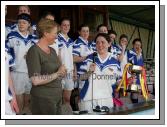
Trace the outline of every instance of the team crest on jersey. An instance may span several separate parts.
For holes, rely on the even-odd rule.
[[[16,44],[18,46],[20,46],[20,41],[17,41]]]

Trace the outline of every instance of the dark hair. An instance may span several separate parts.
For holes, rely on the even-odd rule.
[[[108,35],[113,34],[115,34],[117,37],[117,33],[113,30],[109,30],[108,33]]]
[[[27,22],[31,23],[31,18],[29,14],[23,13],[17,16],[17,20],[23,19],[24,20],[29,21]]]
[[[70,18],[66,17],[64,17],[60,19],[60,26],[64,20],[68,20],[70,23]]]
[[[120,37],[120,41],[122,38],[126,38],[128,41],[128,36],[126,34],[122,34]]]
[[[84,27],[88,27],[88,28],[90,27],[86,24],[82,24],[78,27],[78,31],[82,31],[80,30]]]
[[[132,43],[134,45],[136,41],[139,41],[142,45],[141,39],[139,38],[135,38]]]
[[[104,24],[100,24],[99,26],[98,24],[97,31],[99,31],[100,27],[104,26],[105,27],[108,29],[106,25]]]
[[[101,36],[104,37],[108,42],[108,44],[111,40],[108,34],[104,33],[100,33],[96,35],[98,36],[95,37],[95,43],[97,39],[100,35]]]

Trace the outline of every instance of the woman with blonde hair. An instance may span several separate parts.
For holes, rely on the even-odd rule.
[[[32,98],[31,104],[31,108],[32,114],[37,115],[43,114],[44,115],[57,114],[61,114],[62,96],[62,89],[61,78],[65,76],[66,72],[64,65],[61,65],[61,63],[54,49],[48,46],[52,44],[53,44],[57,35],[57,26],[55,22],[51,20],[45,19],[41,19],[38,24],[37,28],[39,36],[39,40],[37,44],[31,47],[27,54],[26,60],[27,62],[29,76],[32,82],[31,96]]]

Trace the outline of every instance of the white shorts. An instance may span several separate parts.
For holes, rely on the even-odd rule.
[[[9,101],[5,101],[5,114],[8,115],[15,115],[16,114],[12,109],[10,104]]]
[[[17,72],[11,72],[11,74],[13,81],[15,89],[16,95],[26,94],[30,94],[30,89],[31,91],[32,84],[29,77],[27,73]]]
[[[108,106],[106,107],[112,108],[113,106],[113,98],[111,97],[112,98],[101,99],[93,100],[93,107],[94,109],[97,105],[101,107],[104,106]],[[92,100],[85,101],[81,100],[80,104],[79,102],[79,107],[80,111],[84,110],[88,110],[88,111],[92,112]]]
[[[69,90],[70,91],[74,89],[74,85],[73,76],[73,71],[70,72],[66,74],[68,75],[62,80],[62,88],[65,90]]]

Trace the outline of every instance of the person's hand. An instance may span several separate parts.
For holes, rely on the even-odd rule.
[[[94,72],[96,67],[96,64],[92,63],[90,66],[89,70],[90,72]]]
[[[16,97],[13,97],[10,103],[11,107],[14,112],[19,113],[19,108],[17,102]]]
[[[59,77],[64,77],[67,73],[67,69],[66,71],[65,65],[62,65],[58,70],[57,74],[58,74]]]
[[[126,48],[126,45],[122,45],[122,51],[124,52]]]
[[[87,56],[84,56],[82,57],[81,58],[83,62],[85,60]]]
[[[136,50],[136,54],[139,55],[141,54],[142,50],[143,49],[139,48],[137,49]]]

